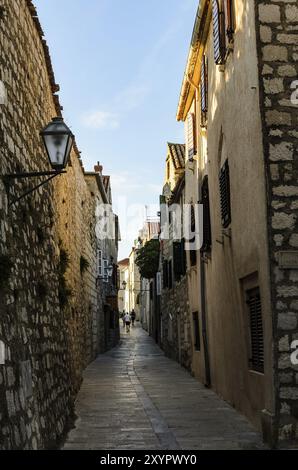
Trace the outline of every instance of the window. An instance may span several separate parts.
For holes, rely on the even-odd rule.
[[[150,297],[150,300],[153,300],[153,291],[154,293],[153,288],[153,284],[154,283],[150,282],[149,291],[150,289],[150,295],[149,293]]]
[[[108,269],[109,263],[107,259],[104,259],[103,262],[103,278],[104,282],[108,282]]]
[[[212,0],[212,6],[213,28],[214,54],[214,59],[216,64],[223,64],[225,59],[226,47],[225,42],[224,19],[224,14],[220,7],[220,0]]]
[[[186,241],[182,240],[179,242],[174,242],[173,245],[173,253],[174,269],[174,273],[175,281],[179,281],[181,277],[185,275],[186,271],[186,267],[185,246],[185,242]]]
[[[168,271],[168,262],[169,261],[165,260],[163,262],[163,289],[164,289],[168,288],[169,284]]]
[[[195,236],[196,230],[195,209],[194,206],[192,206],[191,209],[191,234],[194,234],[193,238],[190,241],[190,243],[195,243],[196,241],[196,234]],[[190,262],[191,266],[195,266],[197,262],[197,253],[196,249],[192,249],[191,251],[190,249]]]
[[[246,300],[248,307],[249,316],[250,334],[251,350],[250,365],[253,370],[260,372],[264,372],[264,349],[263,332],[262,311],[261,300],[259,288],[254,288],[246,292]]]
[[[212,242],[211,229],[210,208],[209,193],[208,176],[205,176],[203,180],[202,187],[202,198],[201,202],[203,205],[203,244],[201,249],[203,253],[204,252],[209,251],[211,248]]]
[[[97,250],[97,276],[102,277],[103,277],[103,263],[102,252],[101,250]]]
[[[235,28],[235,21],[234,8],[234,4],[233,0],[226,0],[224,1],[225,11],[225,18],[226,34],[228,38],[229,41],[232,41]]]
[[[169,261],[168,262],[168,288],[171,289],[173,288],[173,271],[172,260],[171,260]]]
[[[167,162],[167,179],[171,178],[170,177],[170,162]]]
[[[161,294],[161,274],[159,271],[156,275],[156,292],[157,296],[160,296]]]
[[[193,158],[196,153],[196,149],[195,128],[195,117],[193,113],[189,113],[188,115],[187,122],[187,134],[188,154],[188,158],[189,160],[193,160]]]
[[[200,351],[201,350],[200,337],[200,330],[199,317],[199,313],[197,312],[193,312],[193,324],[194,342],[194,347],[196,351]]]
[[[207,119],[208,103],[208,73],[207,62],[207,58],[204,53],[202,58],[201,73],[201,82],[200,86],[201,94],[201,125],[205,127]]]
[[[214,49],[214,58],[216,64],[223,64],[226,58],[227,44],[233,40],[234,28],[235,28],[234,24],[235,22],[233,0],[212,0],[213,33]]]
[[[219,180],[220,188],[220,196],[221,212],[222,225],[225,229],[230,225],[231,221],[231,213],[230,190],[230,182],[229,165],[227,159],[220,172]]]

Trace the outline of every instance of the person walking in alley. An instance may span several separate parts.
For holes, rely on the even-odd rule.
[[[134,310],[135,309],[132,309],[131,316],[132,326],[134,327],[135,320],[136,318],[136,314]]]
[[[130,331],[131,317],[129,313],[126,313],[124,317],[124,319],[126,327],[126,332],[129,333]]]
[[[121,316],[123,323],[123,330],[125,327],[125,316],[126,314],[124,309],[121,315]]]

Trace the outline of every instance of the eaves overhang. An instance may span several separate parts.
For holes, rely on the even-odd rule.
[[[211,10],[211,0],[200,0],[196,16],[189,53],[183,79],[179,101],[177,113],[176,117],[177,121],[185,121],[186,118],[195,94],[195,88],[190,83],[189,78],[194,84],[199,84],[200,76],[200,67],[197,66],[200,63],[205,43],[207,39],[212,13]]]

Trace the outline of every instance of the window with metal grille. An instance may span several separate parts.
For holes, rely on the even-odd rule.
[[[189,160],[193,160],[193,158],[196,153],[196,149],[195,128],[195,117],[193,113],[189,113],[188,115],[187,122],[187,134],[188,154],[188,158]]]
[[[195,236],[196,231],[196,227],[195,210],[194,206],[191,206],[191,233],[195,235],[194,236],[190,241],[190,243],[194,244],[196,241],[196,234]],[[197,262],[197,253],[196,249],[191,249],[190,252],[190,262],[191,266],[195,266]]]
[[[222,223],[222,227],[226,228],[230,225],[231,221],[231,213],[230,190],[230,182],[229,165],[227,159],[221,169],[219,178],[220,192],[221,215]]]
[[[201,203],[203,206],[203,244],[201,249],[203,252],[210,251],[212,243],[211,229],[210,206],[209,193],[208,176],[205,176],[203,180],[202,187],[202,196]]]
[[[251,346],[251,350],[250,365],[253,370],[260,372],[264,372],[264,349],[263,330],[262,313],[262,309],[260,293],[259,288],[255,288],[247,291],[246,293],[247,297],[246,301],[248,306],[249,314],[250,334]]]
[[[206,125],[207,118],[208,104],[208,73],[207,62],[207,58],[204,53],[202,58],[201,71],[201,79],[200,83],[201,97],[201,121],[202,127]]]
[[[214,59],[216,64],[223,64],[225,59],[226,49],[226,42],[225,23],[224,12],[222,8],[222,1],[216,0],[212,0],[212,6],[213,28],[214,54]]]
[[[200,351],[201,350],[200,333],[199,314],[198,312],[193,312],[193,325],[194,343],[194,347],[196,351]]]
[[[174,269],[174,273],[175,281],[179,281],[181,277],[185,275],[186,271],[186,267],[185,246],[185,242],[186,241],[182,240],[179,242],[174,242],[173,245],[173,253]]]

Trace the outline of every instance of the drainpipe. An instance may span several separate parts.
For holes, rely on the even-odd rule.
[[[202,333],[204,349],[205,371],[205,386],[209,388],[211,385],[211,377],[210,368],[209,351],[208,344],[207,329],[206,294],[205,268],[205,263],[202,257],[200,257],[200,263],[201,295],[201,302],[202,324]]]

